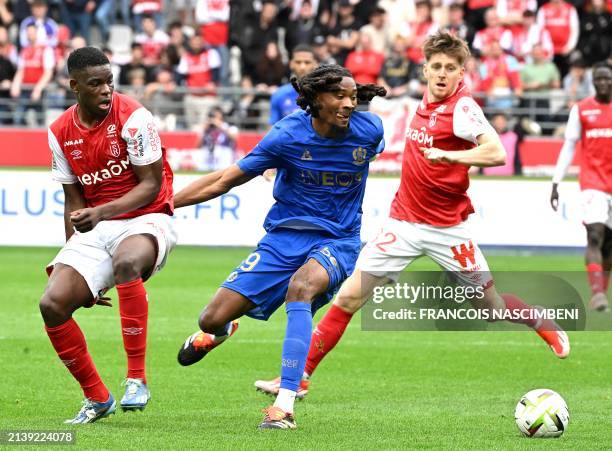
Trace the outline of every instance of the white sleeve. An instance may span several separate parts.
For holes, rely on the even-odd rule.
[[[575,8],[573,6],[570,11],[570,35],[568,41],[566,45],[565,52],[568,53],[576,47],[578,41],[580,30],[580,26],[579,17]]]
[[[581,126],[579,118],[579,113],[578,106],[574,105],[571,110],[565,132],[565,140],[559,155],[553,176],[553,183],[560,183],[563,179],[567,171],[573,160],[575,152],[575,147],[577,142],[581,136]]]
[[[183,55],[180,59],[176,69],[177,73],[182,74],[180,75],[185,75],[187,74],[189,70],[187,60]]]
[[[504,17],[507,15],[508,9],[507,1],[505,0],[498,0],[497,3],[496,11],[498,16],[500,17]]]
[[[211,69],[213,69],[217,68],[221,66],[221,59],[219,54],[217,50],[213,48],[212,48],[208,50],[208,64]]]
[[[453,131],[454,135],[462,139],[473,142],[474,144],[478,143],[477,138],[484,133],[496,133],[485,117],[483,112],[479,105],[470,97],[462,97],[457,103],[454,109],[453,116]]]
[[[162,148],[155,121],[151,113],[143,107],[141,107],[133,112],[124,124],[121,132],[121,136],[127,143],[127,150],[130,161],[134,166],[139,166],[151,164],[158,160],[162,157]]]
[[[52,152],[52,179],[63,184],[72,184],[77,183],[78,179],[73,173],[71,168],[56,138],[51,129],[48,129],[48,145]]]
[[[575,142],[580,140],[582,132],[580,120],[579,115],[579,110],[577,105],[574,105],[571,109],[569,115],[567,125],[565,131],[565,140],[570,140]]]
[[[55,64],[55,56],[52,48],[50,47],[46,47],[43,54],[43,66],[45,70],[49,70],[54,68]]]

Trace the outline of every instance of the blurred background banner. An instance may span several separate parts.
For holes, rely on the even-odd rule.
[[[549,208],[550,183],[545,181],[505,180],[474,180],[469,191],[477,213],[470,218],[481,245],[504,246],[554,247],[577,247],[585,245],[585,235],[580,216],[578,184],[574,182],[565,183],[562,188],[562,202],[558,213]],[[48,172],[4,170],[0,172],[0,245],[59,246],[63,244],[63,192],[60,184],[54,182]],[[258,178],[245,185],[235,188],[232,192],[206,203],[177,210],[175,215],[180,244],[227,246],[254,246],[264,234],[262,225],[267,211],[273,202],[272,193],[273,183]],[[373,236],[388,215],[390,205],[399,184],[399,178],[369,178],[363,208],[362,240],[366,240]],[[195,175],[175,175],[175,190],[180,189],[199,176]]]

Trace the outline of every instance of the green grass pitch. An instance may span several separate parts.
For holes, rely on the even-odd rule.
[[[316,371],[307,400],[296,404],[297,431],[257,431],[262,409],[272,401],[253,389],[253,380],[277,376],[286,315],[281,310],[267,323],[245,319],[234,337],[195,366],[183,369],[176,362],[176,353],[186,336],[197,329],[197,315],[232,268],[249,253],[247,249],[181,248],[174,251],[166,268],[147,284],[150,301],[148,376],[153,399],[144,412],[122,413],[85,427],[67,427],[61,422],[77,413],[81,399],[80,389],[56,357],[45,334],[37,305],[45,284],[44,266],[57,251],[50,248],[0,248],[0,353],[2,365],[0,380],[0,429],[77,430],[77,448],[98,449],[397,449],[416,448],[441,449],[611,449],[612,437],[612,334],[604,332],[571,332],[572,353],[566,361],[558,361],[533,332],[363,332],[356,317],[341,342]],[[125,365],[115,291],[110,292],[115,306],[82,310],[75,314],[103,379],[117,398],[121,398]],[[571,415],[569,429],[560,439],[542,440],[521,438],[513,420],[514,407],[522,394],[534,388],[550,388],[559,392],[568,403]],[[489,261],[492,270],[583,270],[580,255],[491,255]],[[433,269],[433,264],[424,258],[413,265],[420,269]]]

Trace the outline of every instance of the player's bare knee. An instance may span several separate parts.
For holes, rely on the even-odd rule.
[[[141,266],[137,258],[130,256],[124,256],[113,261],[113,271],[116,284],[125,283],[136,279],[141,276]]]
[[[363,301],[361,297],[347,292],[343,293],[341,289],[333,303],[338,307],[347,312],[353,314],[361,308]]]
[[[591,224],[586,226],[587,230],[587,246],[592,248],[601,249],[604,243],[605,230],[605,226],[598,224]]]
[[[67,320],[70,315],[65,306],[57,299],[49,293],[44,293],[39,302],[39,308],[42,316],[46,324],[50,324],[60,322],[64,322],[61,320]]]
[[[317,281],[308,276],[304,277],[297,277],[292,279],[288,288],[286,297],[287,301],[298,301],[309,302],[313,300],[322,290]]]
[[[225,325],[228,321],[219,314],[218,310],[206,308],[201,314],[199,318],[199,326],[202,331],[208,333],[214,333]]]

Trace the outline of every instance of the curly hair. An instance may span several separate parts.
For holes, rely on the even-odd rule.
[[[294,88],[298,93],[298,97],[296,103],[304,110],[313,117],[318,117],[320,107],[316,100],[317,94],[325,92],[334,92],[339,90],[339,84],[344,77],[353,78],[352,73],[347,69],[336,64],[320,66],[299,80],[294,75],[290,80]],[[357,97],[360,102],[369,102],[376,96],[384,97],[387,94],[385,88],[374,84],[357,84]]]
[[[101,50],[95,47],[84,47],[75,50],[68,56],[67,66],[69,74],[71,74],[75,71],[82,70],[91,66],[98,66],[110,64],[109,60]]]

